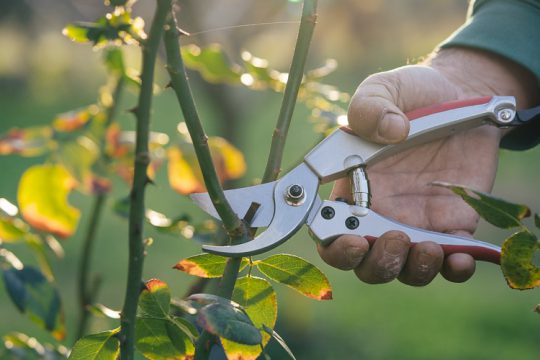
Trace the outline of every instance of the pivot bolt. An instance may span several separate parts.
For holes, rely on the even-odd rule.
[[[288,187],[286,191],[286,200],[289,205],[294,205],[292,206],[301,205],[305,196],[304,188],[300,185],[296,184],[293,184]]]
[[[509,122],[513,119],[514,113],[514,111],[510,109],[501,109],[497,114],[498,120],[504,123]]]
[[[351,216],[352,217],[349,217],[345,220],[345,224],[348,229],[353,230],[359,227],[359,221],[357,217]]]
[[[335,211],[332,207],[328,206],[326,206],[321,209],[321,215],[324,219],[328,220],[332,219],[335,215]]]

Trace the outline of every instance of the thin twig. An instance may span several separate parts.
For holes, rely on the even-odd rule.
[[[90,312],[88,306],[92,304],[96,296],[97,289],[92,289],[92,285],[89,280],[91,262],[93,249],[98,227],[103,209],[107,196],[105,193],[99,193],[94,196],[94,201],[81,252],[79,272],[78,293],[80,307],[79,311],[80,313],[77,334],[77,339],[81,338],[85,333],[87,329]],[[125,81],[122,75],[117,80],[112,95],[112,103],[107,107],[103,127],[106,130],[111,124],[115,117],[123,90]],[[110,162],[110,158],[104,155],[106,146],[105,135],[104,131],[97,140],[102,158],[103,166],[105,166]]]
[[[148,183],[147,170],[149,163],[148,141],[150,129],[149,124],[154,82],[154,71],[157,52],[167,16],[171,7],[171,0],[157,0],[157,6],[148,37],[142,45],[142,58],[141,85],[137,106],[134,112],[137,120],[136,131],[135,159],[133,183],[130,195],[129,228],[129,252],[128,277],[121,319],[121,331],[119,336],[121,347],[120,356],[122,360],[130,360],[134,358],[135,331],[136,312],[141,288],[144,259],[143,229],[145,208],[144,198],[145,188]]]
[[[281,165],[286,138],[291,121],[297,99],[298,94],[303,77],[305,64],[317,17],[316,10],[318,0],[305,0],[303,6],[302,17],[292,62],[276,127],[273,134],[272,142],[267,164],[263,178],[263,183],[276,180],[281,170]]]
[[[165,32],[164,38],[167,57],[167,67],[171,80],[171,86],[177,96],[188,130],[190,134],[208,193],[220,217],[232,243],[241,243],[249,240],[249,233],[243,221],[239,219],[226,199],[215,169],[210,152],[206,135],[203,128],[194,102],[180,50],[178,28],[175,20],[172,16]],[[224,276],[221,281],[218,292],[222,296],[231,298],[241,261],[241,259],[229,259]],[[214,339],[209,333],[204,332],[197,341],[195,359],[208,359],[210,349]]]

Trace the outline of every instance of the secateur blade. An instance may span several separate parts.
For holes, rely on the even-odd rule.
[[[274,202],[273,198],[274,190],[277,181],[248,187],[228,190],[225,191],[225,196],[238,217],[243,218],[251,207],[252,203],[258,204],[259,206],[250,223],[250,227],[265,227],[269,225],[274,215]],[[189,196],[200,208],[213,217],[219,220],[221,219],[215,208],[208,194],[209,193],[194,193]]]
[[[272,201],[275,207],[274,215],[266,230],[253,240],[247,242],[242,244],[229,246],[210,246],[204,245],[203,250],[207,252],[230,257],[241,257],[259,254],[267,251],[275,247],[289,239],[305,222],[318,196],[317,192],[319,183],[318,178],[306,164],[302,163],[281,179],[277,181],[273,190],[273,197]],[[300,192],[290,190],[300,190],[294,186],[301,186],[301,197],[299,195],[294,204],[291,204],[291,198],[288,194],[300,194]]]

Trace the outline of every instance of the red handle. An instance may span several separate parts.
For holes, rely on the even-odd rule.
[[[478,246],[449,245],[441,245],[446,256],[456,253],[465,253],[471,255],[475,260],[482,261],[490,262],[495,264],[500,265],[500,257],[501,255],[499,251]],[[370,236],[364,236],[372,247],[377,238],[378,237]],[[417,243],[412,243],[411,246],[413,246]]]
[[[447,102],[440,104],[430,106],[417,109],[410,111],[405,114],[410,121],[414,120],[418,118],[437,113],[454,109],[471,106],[478,105],[486,104],[490,102],[492,98],[491,96],[487,96],[483,97],[466,100]]]

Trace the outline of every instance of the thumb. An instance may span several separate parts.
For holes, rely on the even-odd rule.
[[[405,113],[419,108],[457,99],[459,93],[456,87],[438,71],[428,66],[414,65],[399,68],[390,71],[378,73],[368,77],[359,86],[352,99],[349,107],[348,116],[349,125],[356,134],[366,139],[377,143],[388,144],[397,143],[404,140],[407,136],[409,131],[409,122]]]

